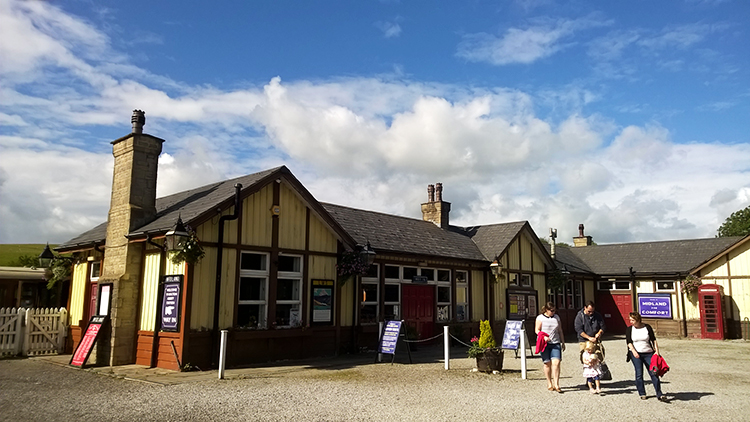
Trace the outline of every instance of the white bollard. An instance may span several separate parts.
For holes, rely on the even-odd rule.
[[[446,326],[444,326],[444,352],[445,370],[449,370],[450,366],[449,361],[450,357],[450,343],[449,332],[449,328],[446,324]]]
[[[228,330],[221,330],[219,365],[218,374],[219,372],[219,379],[224,379],[225,359]]]
[[[521,367],[522,379],[527,379],[526,355],[526,336],[525,329],[522,328],[520,337],[521,337],[520,341],[521,355]]]

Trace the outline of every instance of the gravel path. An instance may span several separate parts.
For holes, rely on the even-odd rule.
[[[450,371],[444,371],[439,349],[419,352],[420,363],[373,364],[369,363],[331,369],[309,369],[278,373],[251,372],[243,379],[205,381],[166,386],[120,379],[53,364],[39,358],[0,360],[0,421],[119,421],[252,420],[275,421],[298,420],[329,421],[374,420],[385,421],[408,420],[566,420],[581,421],[587,419],[640,421],[668,420],[691,421],[716,420],[747,420],[750,413],[750,342],[671,339],[660,339],[660,347],[672,370],[663,377],[663,389],[670,399],[669,404],[657,401],[650,383],[646,387],[649,399],[641,402],[635,389],[631,364],[625,362],[624,339],[605,340],[608,362],[615,380],[603,383],[603,396],[591,395],[583,386],[577,344],[571,342],[564,355],[562,375],[563,394],[547,391],[538,357],[528,359],[528,380],[521,380],[520,363],[512,351],[506,351],[503,374],[493,375],[471,372],[474,362],[466,358],[452,359]],[[453,356],[463,355],[465,348],[453,348]],[[406,362],[406,355],[399,355],[396,362]]]

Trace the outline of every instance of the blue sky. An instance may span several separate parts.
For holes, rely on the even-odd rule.
[[[452,202],[451,222],[462,225],[528,220],[541,237],[556,226],[560,240],[570,242],[581,222],[598,243],[710,237],[729,214],[750,204],[750,33],[750,2],[725,0],[635,1],[623,2],[534,0],[496,2],[398,1],[150,2],[78,1],[56,3],[1,1],[0,13],[0,243],[61,242],[107,219],[112,163],[110,141],[128,133],[131,110],[146,111],[146,132],[167,140],[160,162],[158,192],[163,195],[285,163],[318,200],[419,218],[427,184],[443,182],[445,200]]]

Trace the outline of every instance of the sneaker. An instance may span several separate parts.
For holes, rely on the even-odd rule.
[[[647,398],[647,396],[643,395],[641,396],[640,397],[641,400],[646,400]]]
[[[596,394],[596,390],[592,389],[590,389],[590,394]]]
[[[668,402],[668,399],[666,395],[662,395],[658,397],[658,400],[662,402]]]
[[[595,390],[595,394],[601,394],[601,390],[600,389],[596,389],[598,390]]]

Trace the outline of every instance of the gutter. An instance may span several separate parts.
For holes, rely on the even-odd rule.
[[[215,367],[218,361],[219,317],[221,286],[221,267],[223,256],[224,230],[224,224],[226,221],[235,220],[239,217],[241,210],[241,202],[240,195],[243,184],[237,183],[235,186],[235,194],[234,213],[231,215],[221,216],[218,223],[218,233],[216,271],[214,306],[213,318],[212,341],[212,366]]]

